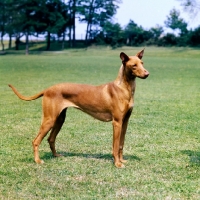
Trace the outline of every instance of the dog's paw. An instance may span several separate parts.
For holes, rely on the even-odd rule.
[[[116,163],[115,162],[115,166],[118,168],[125,168],[125,165],[120,162]]]
[[[44,164],[44,161],[40,159],[34,161],[38,164]]]
[[[127,163],[129,161],[122,159],[120,159],[120,162],[123,163]]]
[[[58,153],[54,154],[54,157],[62,157],[64,155],[60,154],[56,154]]]

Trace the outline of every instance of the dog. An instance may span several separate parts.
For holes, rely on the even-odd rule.
[[[123,157],[123,151],[125,136],[130,115],[131,115],[134,103],[134,96],[136,84],[136,77],[143,79],[145,79],[149,76],[149,72],[144,68],[142,58],[144,53],[144,49],[133,56],[128,56],[123,52],[120,53],[120,57],[122,62],[117,78],[112,82],[98,86],[94,86],[85,84],[65,83],[57,84],[48,88],[37,94],[29,97],[25,97],[18,92],[15,87],[9,84],[15,94],[21,99],[27,101],[34,100],[43,96],[42,103],[43,113],[41,126],[38,134],[32,143],[34,152],[34,159],[37,164],[43,163],[39,156],[39,146],[43,139],[51,129],[48,141],[52,152],[55,157],[60,156],[56,151],[55,144],[56,137],[60,130],[65,120],[66,112],[68,107],[74,107],[84,112],[101,121],[106,122],[112,121],[113,129],[113,143],[112,154],[114,159],[114,163],[117,168],[123,168],[126,161]]]

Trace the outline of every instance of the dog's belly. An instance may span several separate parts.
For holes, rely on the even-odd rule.
[[[92,105],[91,107],[89,106],[82,106],[84,105],[79,106],[69,101],[65,101],[62,106],[62,111],[64,108],[71,107],[72,107],[82,111],[85,113],[86,113],[91,116],[101,121],[107,122],[112,121],[113,117],[112,119],[112,115],[109,111],[103,110],[97,110],[94,106],[94,109]],[[90,108],[92,107],[93,109]]]
[[[107,122],[112,121],[112,117],[111,113],[107,112],[99,112],[87,111],[89,110],[86,111],[81,109],[82,111],[90,115],[96,119],[101,120],[99,121]]]

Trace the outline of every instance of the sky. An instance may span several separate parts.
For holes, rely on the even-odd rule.
[[[195,28],[199,26],[197,17],[192,19],[188,13],[184,11],[180,0],[122,0],[122,2],[119,6],[117,13],[114,17],[114,21],[115,23],[119,23],[122,27],[126,26],[130,20],[131,19],[137,24],[142,27],[146,29],[148,29],[152,27],[154,27],[158,24],[164,27],[164,22],[172,9],[174,8],[180,11],[180,17],[184,19],[188,24],[188,28]],[[77,34],[77,38],[83,39],[85,36],[86,25],[77,23],[76,30]],[[166,28],[165,31],[169,32],[169,29]]]

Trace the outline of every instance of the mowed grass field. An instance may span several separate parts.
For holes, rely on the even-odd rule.
[[[143,59],[145,68],[150,71],[150,76],[145,80],[137,79],[137,86],[135,96],[135,106],[129,124],[126,137],[124,152],[125,158],[129,160],[124,169],[118,169],[114,167],[111,154],[112,148],[112,124],[100,122],[85,114],[75,109],[69,108],[65,123],[57,138],[56,146],[59,153],[64,155],[59,158],[53,158],[48,144],[45,137],[40,147],[40,156],[46,162],[42,165],[35,164],[33,160],[32,141],[37,134],[41,120],[41,99],[30,102],[20,101],[7,85],[12,84],[24,95],[32,95],[54,84],[62,82],[77,82],[97,85],[114,80],[117,75],[121,62],[119,55],[122,50],[129,55],[135,55],[142,48],[131,48],[125,47],[118,49],[100,48],[76,49],[57,52],[45,52],[37,53],[31,52],[31,55],[15,54],[0,55],[0,176],[0,199],[18,200],[37,199],[52,199],[56,200],[73,199],[89,200],[98,199],[164,199],[168,200],[181,199],[200,199],[200,49],[180,48],[162,48],[146,47]]]

